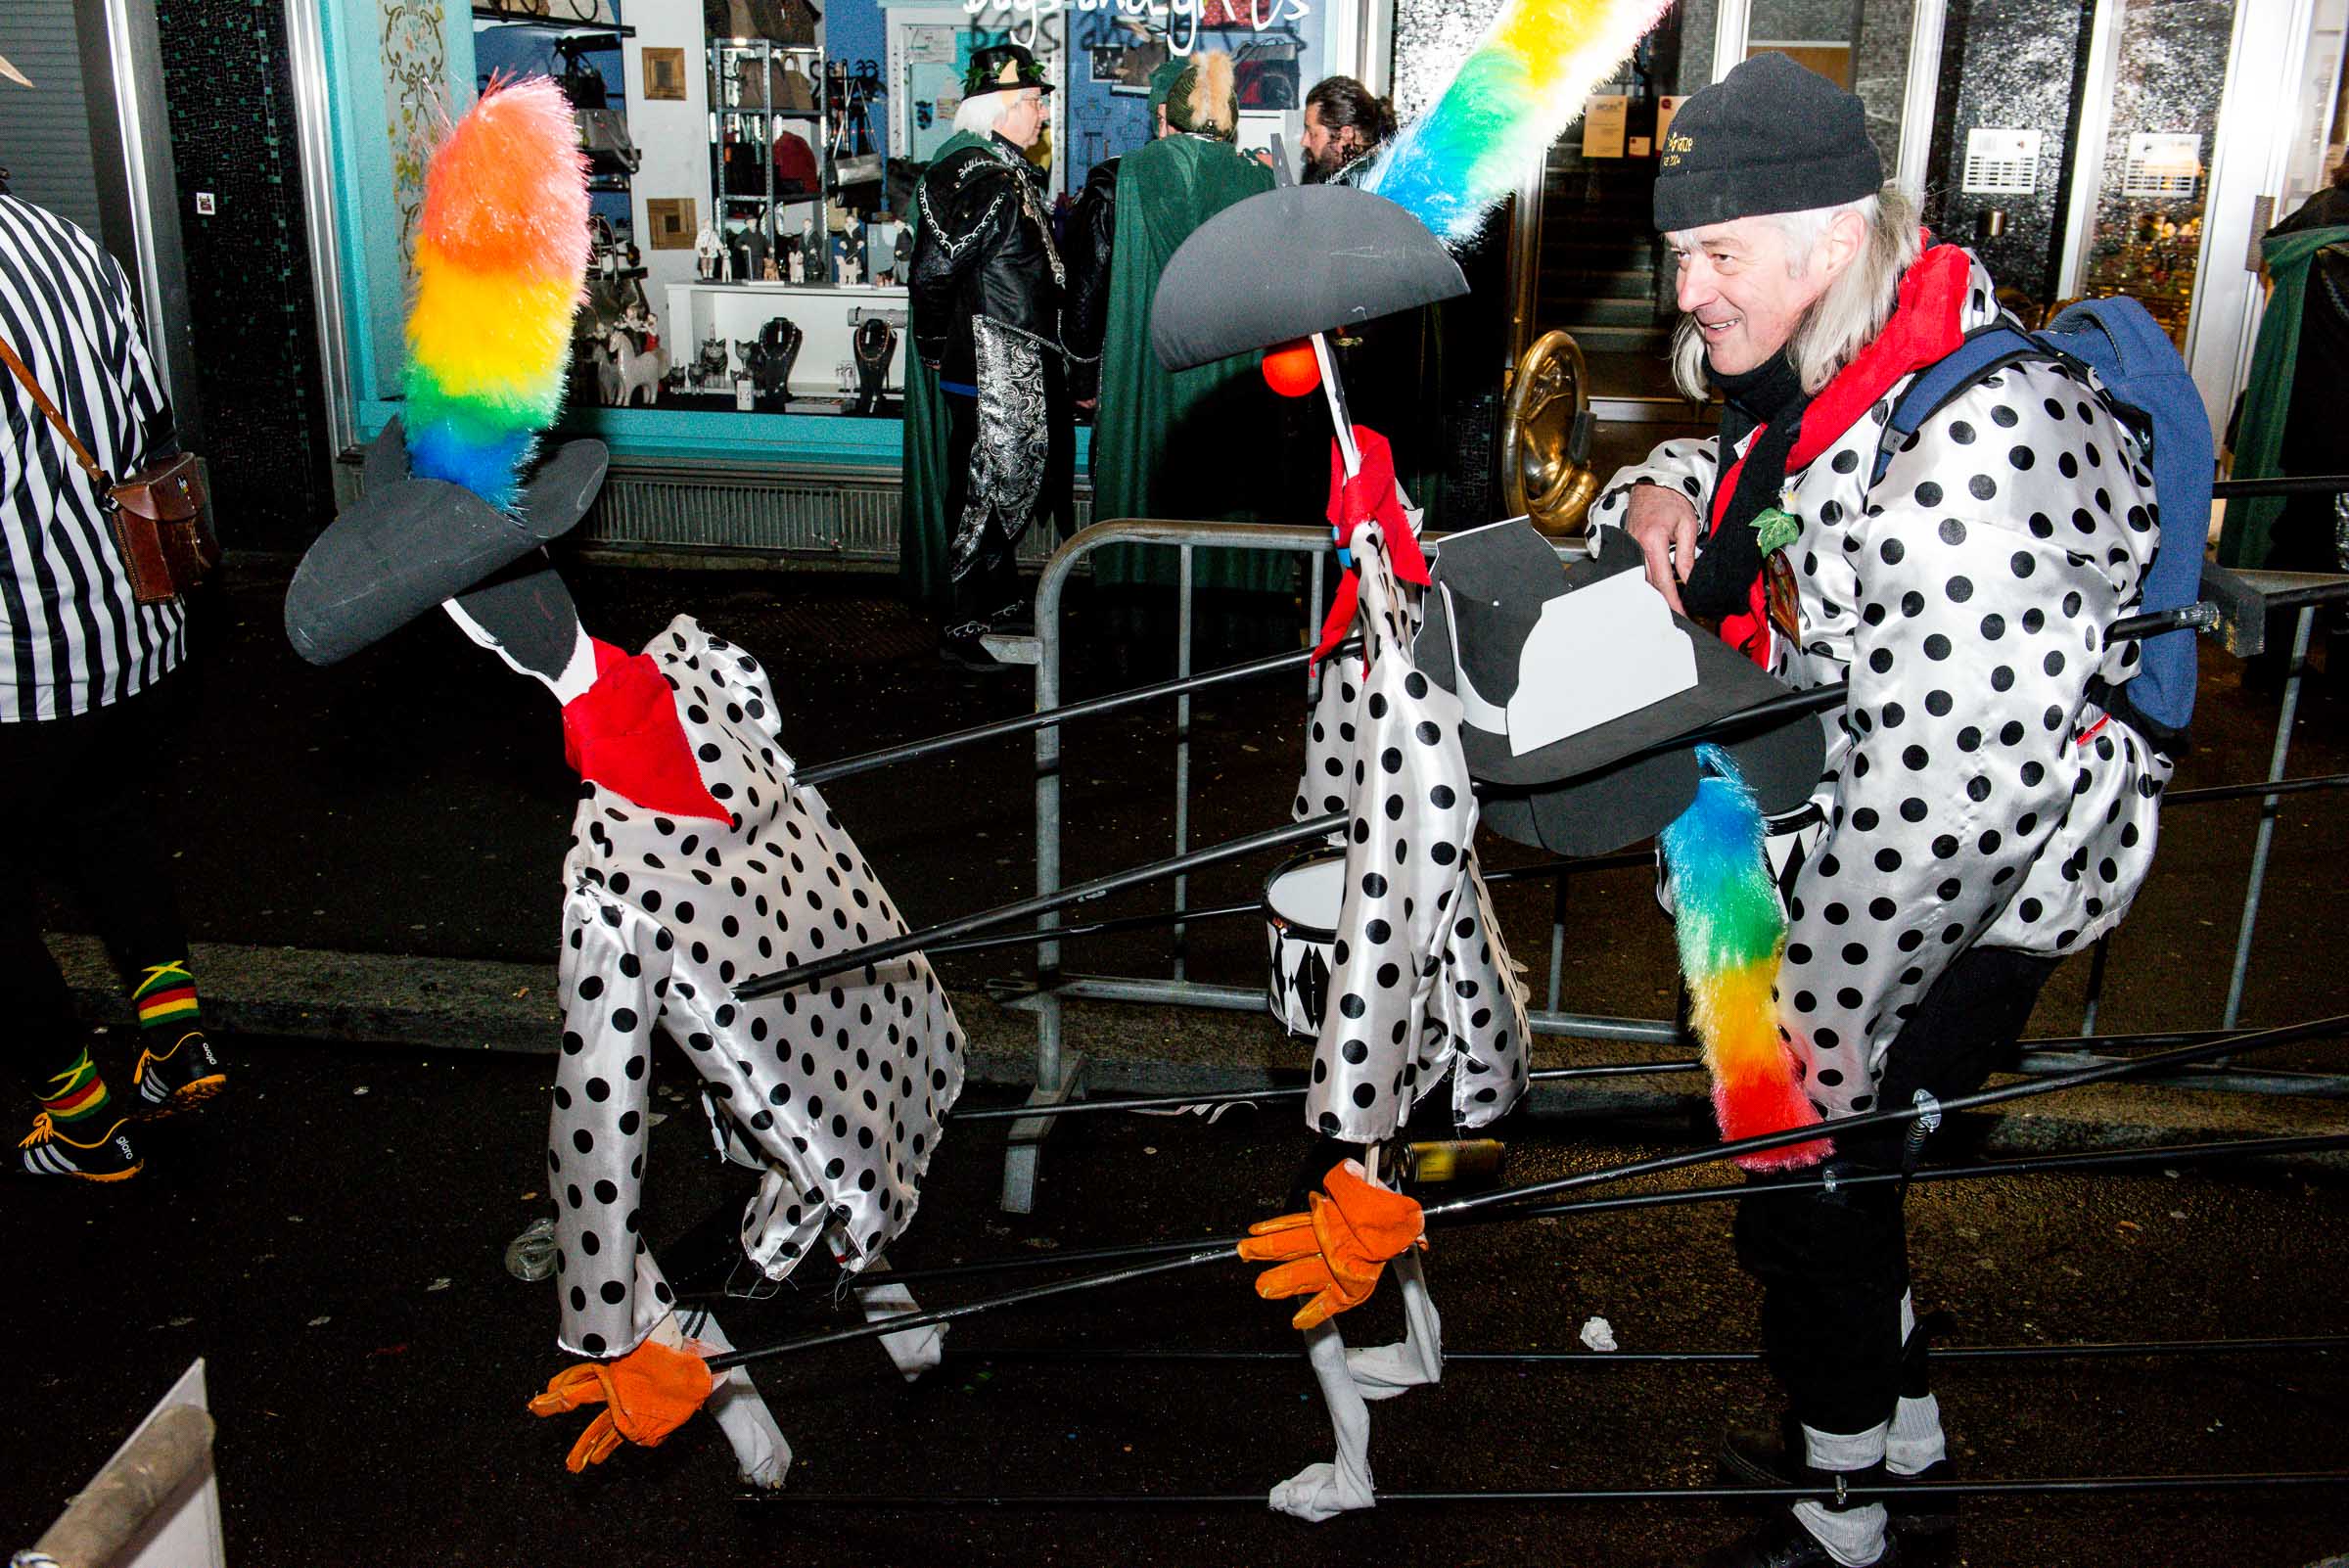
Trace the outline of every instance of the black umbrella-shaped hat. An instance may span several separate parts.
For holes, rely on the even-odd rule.
[[[1347,185],[1278,187],[1234,204],[1204,222],[1177,248],[1164,270],[1153,301],[1152,342],[1162,362],[1176,371],[1468,294],[1462,270],[1433,234],[1400,206]]]

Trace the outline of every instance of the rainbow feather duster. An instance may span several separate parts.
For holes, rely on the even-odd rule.
[[[1406,126],[1363,181],[1364,188],[1405,208],[1442,240],[1455,246],[1474,238],[1495,207],[1517,189],[1529,165],[1580,117],[1591,88],[1608,79],[1668,8],[1671,0],[1505,0],[1501,10],[1432,109]]]
[[[570,105],[552,80],[535,77],[492,86],[452,128],[431,161],[416,252],[417,293],[407,324],[406,431],[412,473],[460,484],[499,508],[510,508],[539,434],[560,413],[575,311],[583,298],[589,243],[586,172]]]
[[[1690,807],[1658,836],[1671,874],[1679,949],[1722,1133],[1731,1140],[1819,1123],[1819,1114],[1797,1082],[1793,1056],[1779,1036],[1774,989],[1785,938],[1785,920],[1763,854],[1763,821],[1756,800],[1727,754],[1710,745],[1697,750],[1708,770]],[[1825,1157],[1831,1145],[1820,1139],[1739,1158],[1748,1170],[1782,1170],[1810,1165]]]

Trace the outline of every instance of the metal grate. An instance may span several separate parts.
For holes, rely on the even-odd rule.
[[[616,465],[597,503],[580,528],[578,538],[588,543],[682,549],[719,549],[895,567],[898,559],[901,489],[894,475],[854,481],[659,470],[633,472]],[[1048,528],[1032,529],[1018,553],[1024,564],[1040,565],[1056,545]],[[1090,496],[1081,492],[1076,501],[1077,527],[1090,523]]]

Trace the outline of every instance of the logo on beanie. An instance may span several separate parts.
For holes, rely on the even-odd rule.
[[[1678,165],[1683,154],[1693,154],[1695,147],[1693,137],[1676,130],[1668,135],[1665,145],[1666,151],[1660,166],[1669,167]]]

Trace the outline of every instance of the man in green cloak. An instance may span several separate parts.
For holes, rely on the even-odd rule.
[[[1153,79],[1153,97],[1163,96],[1167,134],[1119,160],[1114,188],[1114,240],[1094,264],[1106,269],[1108,306],[1099,348],[1098,399],[1092,442],[1093,517],[1098,521],[1125,518],[1229,519],[1256,516],[1251,502],[1263,491],[1234,461],[1267,448],[1275,414],[1258,372],[1258,354],[1241,355],[1174,373],[1161,362],[1150,341],[1151,308],[1161,275],[1173,253],[1201,223],[1235,203],[1272,187],[1270,169],[1235,147],[1238,112],[1230,59],[1219,51],[1168,63]],[[1207,552],[1196,580],[1208,586],[1286,589],[1294,570],[1290,556],[1261,552]],[[1173,553],[1119,548],[1094,555],[1096,578],[1107,581],[1174,581]]]

